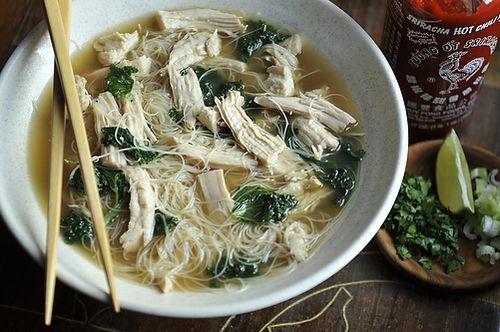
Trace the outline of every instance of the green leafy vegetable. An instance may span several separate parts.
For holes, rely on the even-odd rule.
[[[419,264],[423,267],[428,270],[432,270],[432,266],[431,262],[430,262],[428,257],[422,256],[418,259]]]
[[[97,164],[94,164],[94,169],[97,185],[100,195],[112,195],[111,202],[107,202],[106,206],[108,209],[104,217],[105,224],[112,222],[119,214],[123,212],[122,209],[129,203],[129,185],[122,171],[117,171],[106,168]],[[80,167],[77,167],[70,178],[69,181],[69,186],[81,194],[85,194],[83,181]]]
[[[352,142],[346,141],[342,141],[340,146],[343,151],[349,156],[357,160],[361,161],[367,152],[361,148],[357,149],[354,146]]]
[[[166,234],[175,228],[179,221],[176,217],[167,215],[161,212],[157,211],[156,210],[154,218],[155,222],[154,231],[154,235],[164,235]]]
[[[102,143],[105,145],[114,145],[120,148],[128,149],[124,151],[126,155],[135,160],[141,165],[147,164],[152,161],[161,157],[163,154],[153,151],[149,151],[137,146],[135,137],[131,133],[127,128],[115,127],[106,127],[101,129],[103,136]]]
[[[360,146],[359,142],[352,139],[345,138],[340,142],[340,146],[337,150],[323,156],[321,160],[314,159],[313,151],[300,140],[296,134],[295,127],[281,123],[278,128],[285,143],[291,150],[309,162],[314,168],[317,176],[319,180],[335,189],[334,199],[337,205],[342,206],[346,203],[355,187],[356,183],[356,178],[354,170],[358,169],[360,163],[366,152]]]
[[[119,196],[128,191],[128,184],[123,173],[124,172],[109,169],[94,163],[94,170],[98,189],[101,194],[106,194],[113,193]],[[73,173],[69,181],[69,186],[84,195],[84,186],[80,167],[78,167]]]
[[[137,68],[129,66],[125,66],[121,68],[111,64],[109,73],[106,79],[106,86],[108,91],[116,98],[128,95],[131,91],[133,87],[134,81],[132,74],[138,72]]]
[[[252,261],[245,256],[241,256],[238,260],[234,259],[229,261],[226,257],[222,257],[220,261],[216,266],[207,269],[207,272],[210,277],[209,286],[212,288],[218,288],[220,285],[220,280],[224,280],[236,278],[248,278],[253,277],[258,275],[259,269],[259,262]]]
[[[274,27],[262,21],[247,21],[248,27],[245,33],[239,38],[236,52],[242,61],[248,62],[258,49],[259,50],[263,46],[270,43],[279,43],[289,38],[288,34],[279,33]]]
[[[262,224],[271,222],[276,223],[283,221],[286,217],[289,211],[297,205],[298,201],[291,195],[280,194],[258,186],[246,186],[238,189],[233,196],[235,203],[233,210],[233,215],[242,221],[252,223]]]
[[[410,251],[405,245],[400,244],[395,246],[398,254],[403,260],[409,259],[413,256],[412,255]]]
[[[340,167],[328,170],[326,173],[324,169],[315,172],[318,179],[325,183],[330,185],[334,189],[336,190],[335,200],[339,206],[343,206],[350,195],[355,186],[356,181],[355,174],[351,170],[347,168]]]
[[[94,231],[91,219],[86,216],[85,215],[74,210],[72,210],[69,214],[61,220],[61,227],[64,239],[68,244],[72,244],[76,242],[79,242],[83,244],[86,243],[94,238]]]
[[[203,68],[199,67],[194,70],[199,79],[200,86],[202,90],[204,102],[205,106],[215,106],[215,98],[224,96],[227,92],[231,90],[238,91],[243,91],[245,87],[243,82],[241,80],[237,82],[231,81],[227,81],[215,70],[207,70]]]
[[[183,116],[182,112],[181,112],[174,108],[170,109],[168,112],[169,117],[174,121],[174,122],[179,123],[183,120]]]
[[[406,175],[400,189],[399,194],[393,207],[384,224],[384,228],[388,230],[393,236],[398,255],[404,260],[416,256],[419,263],[425,268],[431,268],[429,257],[443,266],[447,272],[454,272],[464,264],[464,259],[458,253],[459,246],[457,224],[438,200],[435,195],[431,194],[431,182],[420,176]]]

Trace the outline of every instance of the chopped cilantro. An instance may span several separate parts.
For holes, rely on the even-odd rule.
[[[403,260],[411,259],[412,255],[408,248],[404,245],[399,244],[401,245],[396,245],[396,249],[398,254],[401,258]]]
[[[431,192],[431,182],[420,176],[406,175],[400,189],[399,194],[393,207],[384,224],[384,228],[392,234],[398,255],[404,260],[415,256],[420,264],[427,269],[433,268],[429,260],[431,259],[444,267],[447,273],[455,271],[464,264],[464,259],[458,254],[458,223],[448,213],[436,197]]]
[[[418,263],[424,268],[428,270],[432,270],[432,264],[430,262],[428,257],[422,256],[418,259]]]

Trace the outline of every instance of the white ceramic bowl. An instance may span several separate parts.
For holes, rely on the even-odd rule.
[[[358,186],[342,214],[338,224],[313,256],[290,274],[255,281],[247,290],[233,293],[194,292],[162,294],[157,290],[122,280],[117,282],[119,296],[123,307],[151,314],[180,317],[213,317],[253,311],[286,300],[310,289],[328,278],[341,269],[365,247],[382,224],[394,201],[403,175],[407,150],[407,128],[404,108],[397,83],[381,52],[367,34],[346,14],[326,0],[194,0],[109,0],[105,2],[97,0],[75,0],[73,5],[72,50],[125,21],[162,9],[194,6],[238,9],[250,14],[255,14],[306,36],[340,72],[357,102],[366,136],[364,147],[368,152],[361,166]],[[53,55],[45,24],[40,24],[18,48],[2,71],[0,80],[0,211],[14,235],[29,253],[39,262],[43,262],[46,232],[46,216],[36,197],[28,173],[28,146],[29,124],[33,111],[33,102],[37,100],[52,74]],[[58,278],[69,285],[95,298],[107,300],[105,279],[102,271],[75,250],[61,241],[59,247]]]

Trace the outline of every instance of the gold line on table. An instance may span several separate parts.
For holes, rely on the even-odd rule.
[[[60,11],[56,0],[44,0],[44,3],[48,21],[49,30],[57,62],[59,74],[63,89],[71,122],[73,127],[84,184],[85,191],[87,196],[96,235],[113,305],[116,312],[120,311],[119,301],[116,292],[109,242],[103,218],[103,214],[92,161],[85,127],[78,96],[74,80],[74,75],[70,59]]]

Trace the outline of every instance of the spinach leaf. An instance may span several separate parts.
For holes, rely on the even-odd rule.
[[[357,182],[354,170],[358,169],[360,163],[366,152],[360,146],[359,142],[348,138],[343,138],[338,149],[324,156],[319,161],[313,158],[313,152],[309,146],[307,146],[299,139],[293,126],[287,126],[281,122],[278,129],[286,145],[294,152],[306,160],[312,165],[319,180],[335,189],[334,199],[337,205],[342,206],[346,203],[355,187]]]
[[[103,136],[102,143],[105,145],[114,145],[120,148],[128,149],[123,152],[131,158],[137,161],[139,165],[147,164],[152,161],[161,157],[163,154],[153,151],[149,151],[137,146],[135,137],[131,133],[127,128],[115,127],[106,127],[101,129]]]
[[[240,59],[245,62],[249,62],[250,58],[263,46],[270,43],[280,43],[291,36],[287,34],[279,33],[277,29],[261,20],[256,22],[252,20],[247,22],[248,26],[246,32],[239,38],[236,51]]]
[[[238,260],[235,259],[229,260],[225,257],[222,257],[219,263],[215,266],[207,269],[207,273],[210,277],[209,286],[212,288],[216,288],[220,287],[220,280],[224,280],[236,278],[248,278],[253,277],[258,275],[260,266],[258,262],[252,261],[245,256],[241,256]]]
[[[64,239],[66,243],[71,244],[76,242],[80,242],[84,244],[88,242],[94,238],[94,231],[91,219],[81,213],[71,209],[71,212],[61,220],[61,227]]]
[[[173,216],[167,215],[159,211],[156,211],[155,214],[154,218],[155,222],[154,231],[153,235],[164,235],[166,234],[175,228],[179,222],[177,218]]]
[[[231,90],[238,91],[243,91],[245,87],[243,81],[227,81],[220,75],[218,71],[198,67],[194,70],[196,74],[199,79],[199,83],[202,90],[204,102],[205,106],[215,106],[215,97],[223,97],[227,92]]]
[[[169,117],[174,121],[174,122],[179,123],[183,120],[183,116],[182,112],[179,111],[175,108],[171,108],[168,112]]]
[[[122,194],[128,192],[128,184],[123,173],[124,172],[109,169],[94,163],[94,170],[98,189],[101,194],[106,194],[113,193],[118,196],[122,196]],[[77,191],[82,194],[84,194],[84,187],[80,166],[73,173],[73,174],[69,181],[69,186]]]
[[[276,223],[283,221],[286,217],[289,211],[293,209],[299,202],[291,195],[280,194],[258,186],[246,186],[238,189],[233,196],[235,203],[233,210],[233,215],[242,221],[251,223],[262,224],[271,222]]]
[[[339,206],[343,206],[350,195],[355,186],[356,181],[354,172],[347,168],[341,167],[337,167],[329,170],[321,169],[315,172],[319,180],[329,185],[336,190],[335,200]]]
[[[134,81],[132,74],[138,72],[137,68],[130,66],[125,66],[121,68],[111,64],[109,73],[106,79],[106,86],[108,91],[116,98],[128,95],[131,91],[133,87]]]
[[[104,216],[104,220],[106,224],[110,223],[119,215],[123,212],[122,210],[129,204],[129,185],[123,173],[124,172],[112,170],[94,163],[94,169],[98,190],[101,195],[112,195],[111,200],[107,205],[109,209]],[[72,174],[69,180],[69,186],[81,194],[85,194],[83,180],[80,167],[78,166],[76,170]]]
[[[341,143],[341,148],[344,152],[344,153],[353,158],[356,160],[361,161],[367,152],[361,148],[357,149],[355,148],[353,143],[349,141],[343,141]]]

